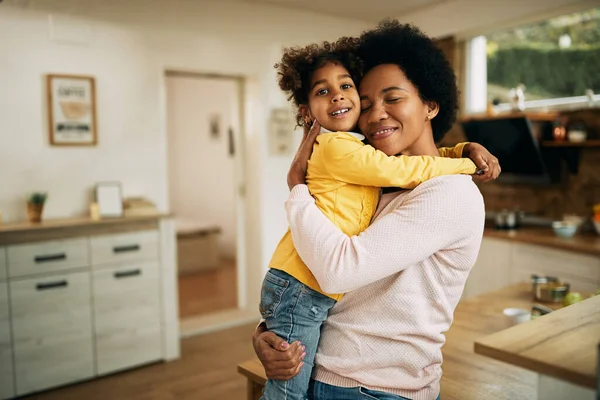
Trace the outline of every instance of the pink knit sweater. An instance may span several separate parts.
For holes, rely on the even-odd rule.
[[[294,243],[299,254],[326,292],[347,293],[333,308],[323,327],[315,364],[314,378],[324,383],[345,387],[363,386],[370,389],[385,391],[416,400],[433,400],[439,395],[442,357],[441,348],[468,275],[478,255],[484,227],[484,206],[482,196],[470,176],[455,175],[435,178],[422,184],[414,190],[387,194],[382,197],[374,223],[358,236],[348,237],[321,213],[305,185],[298,185],[293,188],[286,206]]]

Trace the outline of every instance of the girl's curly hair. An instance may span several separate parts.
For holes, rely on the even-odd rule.
[[[377,28],[365,31],[360,35],[360,43],[357,52],[363,63],[365,72],[381,64],[397,64],[406,76],[418,90],[422,101],[427,102],[436,102],[439,106],[439,112],[431,121],[434,139],[437,143],[452,126],[456,119],[459,101],[459,94],[453,69],[442,51],[437,47],[433,41],[418,28],[409,24],[401,24],[397,19],[387,19],[380,22]]]
[[[308,103],[308,96],[310,89],[310,83],[314,72],[329,62],[337,63],[347,69],[357,86],[362,73],[362,64],[356,53],[359,43],[358,38],[343,37],[334,42],[324,42],[320,44],[313,44],[303,47],[285,48],[281,61],[274,66],[277,70],[279,87],[288,94],[288,100],[293,100],[297,108],[296,121],[299,126],[303,126],[304,122],[300,113],[299,106]]]

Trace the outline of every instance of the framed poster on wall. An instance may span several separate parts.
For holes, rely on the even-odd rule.
[[[48,74],[47,79],[48,111],[49,125],[49,140],[51,145],[60,146],[92,146],[97,144],[97,130],[95,96],[95,78],[88,76]]]

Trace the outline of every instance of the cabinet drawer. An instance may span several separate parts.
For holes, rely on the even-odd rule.
[[[8,274],[10,278],[50,272],[56,272],[79,267],[84,267],[89,265],[88,251],[88,244],[86,239],[69,239],[28,244],[16,245],[7,247]]]
[[[0,248],[0,281],[5,280],[7,276],[6,261],[6,252],[5,248]]]
[[[94,312],[96,334],[95,341],[97,360],[97,374],[103,374],[162,359],[160,311],[159,269],[157,262],[146,262],[113,268],[100,269],[93,272]]]
[[[113,235],[105,235],[92,237],[90,242],[92,265],[97,265],[126,262],[140,260],[151,260],[158,259],[159,251],[159,240],[158,231],[157,230],[147,231]]]
[[[8,299],[8,288],[6,282],[0,282],[0,399],[5,399],[15,397],[14,388],[13,362],[12,345],[10,331],[9,306]]]
[[[515,244],[513,257],[515,269],[522,270],[533,271],[538,274],[554,275],[566,281],[570,279],[575,279],[584,281],[589,280],[596,283],[600,282],[600,258],[596,257],[558,250],[551,249],[547,247],[531,245]]]
[[[32,278],[9,281],[12,314],[16,388],[17,396],[92,377],[94,373],[91,306],[90,272],[77,272],[36,279]]]

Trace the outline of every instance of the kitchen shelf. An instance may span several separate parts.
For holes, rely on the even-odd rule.
[[[558,141],[542,141],[542,146],[547,147],[569,147],[573,148],[590,147],[600,147],[600,140],[587,140],[589,141],[580,142]]]
[[[503,113],[489,114],[485,113],[471,114],[467,114],[463,115],[459,118],[460,122],[467,122],[477,120],[493,120],[502,119],[521,118],[525,117],[534,122],[551,122],[555,121],[560,114],[557,112],[501,112]]]

